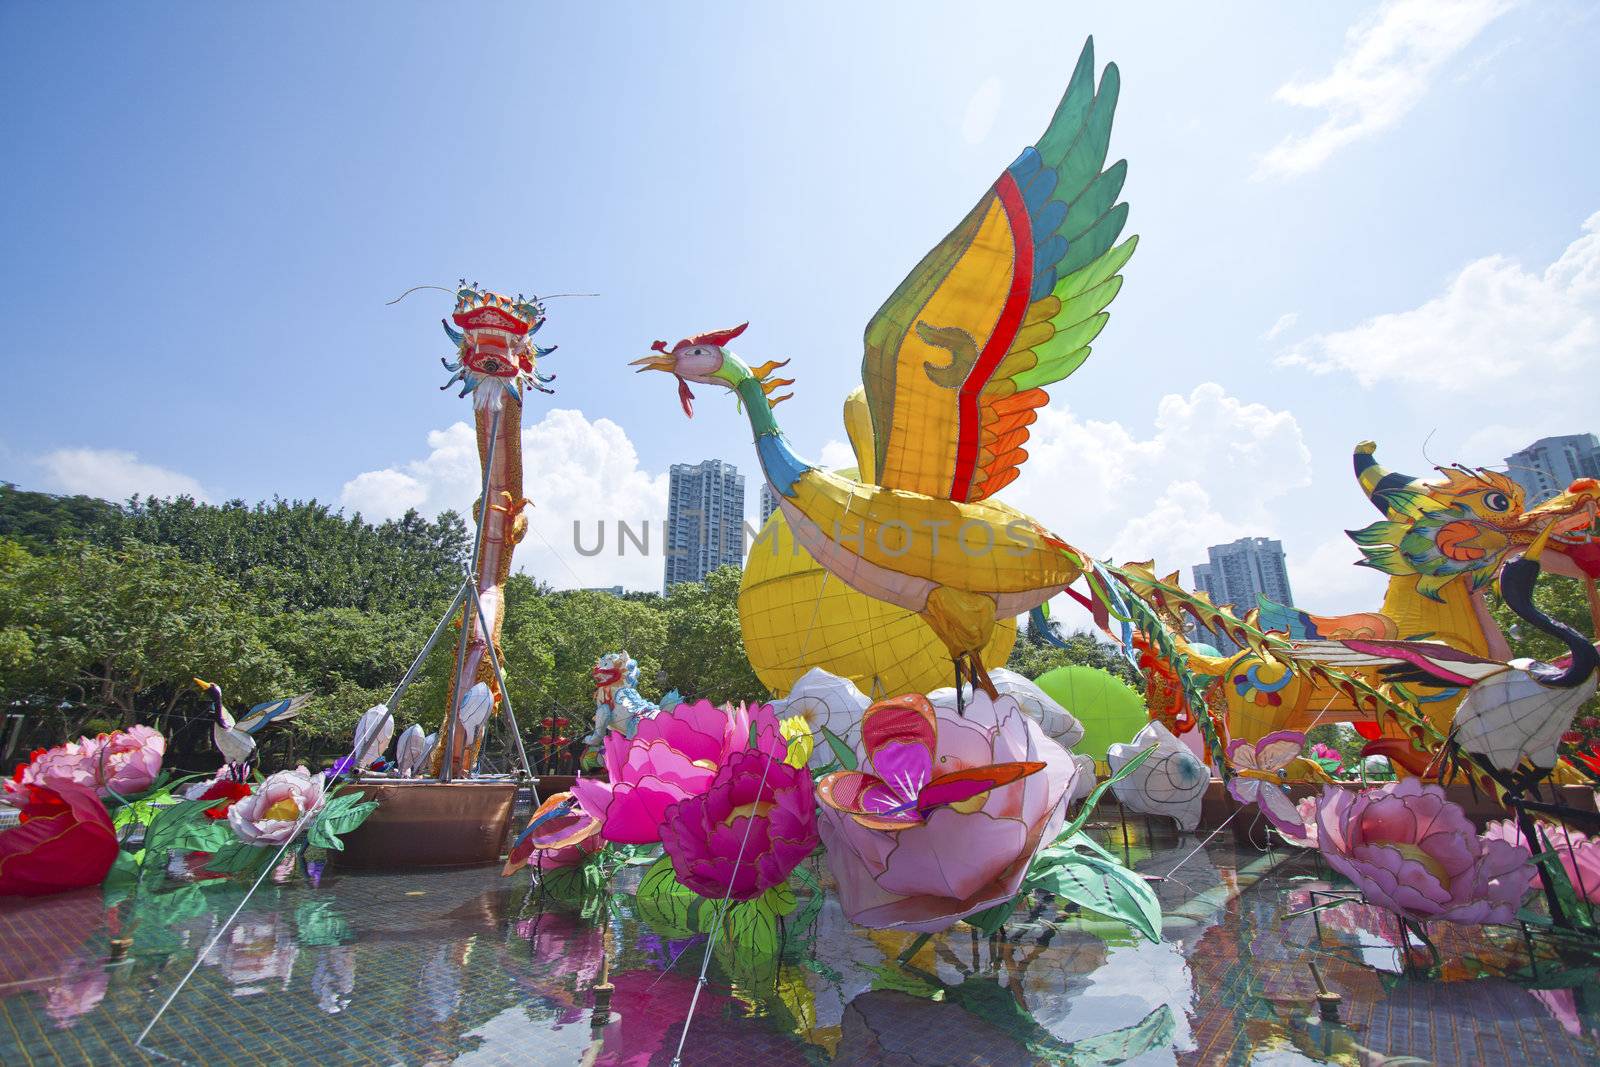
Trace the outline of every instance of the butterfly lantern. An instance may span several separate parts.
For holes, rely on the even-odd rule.
[[[826,805],[853,818],[859,824],[870,829],[896,831],[923,825],[937,808],[949,806],[961,811],[982,803],[991,790],[1015,782],[1046,768],[1043,762],[1019,761],[968,767],[937,775],[937,712],[926,696],[912,694],[872,704],[861,720],[862,747],[872,771],[846,770],[829,773],[817,785],[818,798]]]
[[[1226,758],[1235,773],[1228,783],[1228,790],[1235,800],[1244,805],[1256,804],[1272,825],[1284,836],[1295,841],[1303,841],[1309,833],[1285,787],[1288,769],[1300,755],[1305,745],[1305,734],[1292,731],[1278,731],[1270,734],[1253,743],[1246,740],[1234,740],[1226,748]]]

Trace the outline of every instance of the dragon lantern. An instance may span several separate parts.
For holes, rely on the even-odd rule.
[[[1305,730],[1318,723],[1353,722],[1374,742],[1369,749],[1417,772],[1430,763],[1439,738],[1449,731],[1464,687],[1416,682],[1399,694],[1416,716],[1399,718],[1292,669],[1281,656],[1259,646],[1258,633],[1268,630],[1296,642],[1424,640],[1492,661],[1510,660],[1510,649],[1483,596],[1506,565],[1538,543],[1546,546],[1545,570],[1594,583],[1597,559],[1592,531],[1600,504],[1600,484],[1584,478],[1538,507],[1525,507],[1522,487],[1502,473],[1457,465],[1437,468],[1442,481],[1420,479],[1388,470],[1377,462],[1373,442],[1361,442],[1354,451],[1354,471],[1362,490],[1383,517],[1350,535],[1364,558],[1359,563],[1390,576],[1380,610],[1334,616],[1314,615],[1264,598],[1242,620],[1200,595],[1184,595],[1172,579],[1156,581],[1148,565],[1134,568],[1136,589],[1166,618],[1184,611],[1203,626],[1228,635],[1245,647],[1233,656],[1209,656],[1179,642],[1189,671],[1216,679],[1210,693],[1226,703],[1226,728],[1231,737],[1254,741],[1280,730]],[[1355,671],[1375,685],[1383,681],[1376,670]]]
[[[463,620],[450,692],[445,740],[435,751],[434,770],[448,779],[474,767],[484,733],[469,734],[458,726],[456,712],[464,694],[480,681],[491,687],[497,711],[502,699],[493,660],[498,658],[504,585],[509,575],[514,549],[526,534],[528,500],[523,494],[521,424],[523,394],[528,387],[547,393],[554,376],[541,374],[537,362],[555,349],[539,347],[532,338],[546,320],[544,305],[535,297],[507,297],[461,281],[457,290],[455,309],[443,328],[457,347],[457,359],[440,361],[454,374],[442,389],[461,382],[461,396],[472,395],[483,491],[473,509],[478,531],[473,554],[473,576],[478,597],[463,602]],[[493,641],[494,657],[487,655]]]

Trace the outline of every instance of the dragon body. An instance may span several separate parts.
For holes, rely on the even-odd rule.
[[[1570,559],[1587,540],[1600,500],[1600,489],[1592,479],[1580,479],[1567,491],[1536,507],[1525,508],[1521,486],[1499,472],[1457,466],[1439,469],[1443,480],[1423,480],[1392,472],[1377,464],[1374,444],[1363,441],[1353,452],[1357,480],[1383,518],[1363,529],[1349,532],[1368,566],[1390,576],[1383,603],[1377,611],[1335,616],[1314,615],[1264,599],[1243,619],[1201,597],[1175,598],[1175,577],[1157,583],[1150,568],[1133,567],[1140,592],[1175,626],[1185,614],[1204,627],[1227,634],[1244,647],[1235,656],[1208,656],[1180,638],[1178,646],[1190,671],[1212,680],[1207,703],[1226,736],[1253,741],[1279,730],[1304,730],[1325,722],[1363,723],[1370,736],[1383,735],[1374,750],[1414,767],[1426,764],[1455,714],[1463,692],[1456,687],[1413,685],[1393,690],[1417,715],[1409,721],[1285,665],[1286,652],[1275,655],[1250,638],[1251,631],[1270,631],[1294,641],[1428,640],[1480,657],[1509,660],[1510,649],[1483,596],[1503,565],[1549,531],[1550,560],[1568,559],[1560,573],[1576,574]],[[1374,687],[1383,683],[1375,670],[1350,670]]]
[[[456,360],[442,360],[452,376],[444,388],[461,382],[461,395],[473,398],[476,437],[485,494],[474,504],[474,518],[481,528],[474,581],[482,611],[467,603],[462,613],[472,621],[451,683],[447,715],[455,736],[450,746],[452,775],[458,775],[474,767],[486,729],[470,737],[455,724],[457,706],[472,686],[482,681],[491,688],[497,713],[501,699],[498,678],[488,651],[491,643],[499,657],[505,585],[511,570],[514,550],[526,534],[528,501],[523,492],[521,420],[525,390],[530,387],[546,393],[552,377],[539,372],[537,362],[554,350],[537,346],[532,337],[546,320],[543,306],[537,298],[509,297],[463,283],[457,291],[455,310],[443,328],[457,348]],[[438,774],[446,745],[434,749],[433,771]]]

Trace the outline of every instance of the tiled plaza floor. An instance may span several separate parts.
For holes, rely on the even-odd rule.
[[[1534,976],[1520,931],[1433,930],[1445,967],[1431,976],[1426,951],[1414,948],[1410,973],[1401,968],[1394,917],[1355,903],[1297,916],[1327,884],[1313,856],[1239,849],[1225,833],[1207,844],[1139,822],[1128,825],[1127,855],[1142,872],[1171,876],[1157,883],[1167,917],[1162,944],[1139,943],[1112,925],[1061,913],[1055,904],[1017,913],[1006,940],[978,941],[964,925],[934,939],[904,965],[895,961],[912,937],[853,928],[830,897],[812,928],[789,939],[782,962],[714,958],[681,1061],[687,1066],[819,1063],[921,1065],[1126,1062],[1168,1064],[1583,1063],[1600,1061],[1600,998],[1592,987],[1532,989],[1561,982],[1560,965],[1547,957]],[[599,926],[530,896],[527,876],[505,879],[488,869],[420,874],[342,874],[333,865],[314,887],[300,878],[262,887],[138,1050],[135,1038],[244,894],[238,884],[170,884],[160,893],[107,906],[100,891],[0,904],[0,1064],[494,1064],[670,1064],[703,958],[702,942],[667,942],[634,917],[624,895],[611,922]],[[610,953],[614,1020],[597,1031],[590,1026],[592,990]],[[1337,1023],[1319,1017],[1312,962],[1340,1001]],[[1110,847],[1124,849],[1123,829],[1114,823],[1097,830]]]

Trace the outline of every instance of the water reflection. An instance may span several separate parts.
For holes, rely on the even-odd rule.
[[[1156,886],[1169,919],[1165,942],[1152,945],[1049,900],[1018,910],[1003,939],[975,939],[964,926],[914,948],[912,934],[855,929],[831,899],[804,931],[788,931],[776,956],[714,950],[685,1049],[686,1065],[735,1058],[766,1063],[1140,1062],[1181,1064],[1282,1059],[1355,1064],[1406,1055],[1432,1060],[1469,1048],[1504,1048],[1513,1058],[1595,1061],[1600,1005],[1591,985],[1562,981],[1547,945],[1535,975],[1520,935],[1434,928],[1445,965],[1436,971],[1418,947],[1406,953],[1391,915],[1358,903],[1305,912],[1330,886],[1309,858],[1270,857],[1213,843]],[[529,894],[527,882],[480,870],[398,875],[347,874],[333,866],[313,885],[302,875],[267,884],[245,907],[151,1037],[155,1048],[179,1061],[222,1065],[292,1045],[298,1058],[414,1063],[581,1062],[632,1067],[671,1062],[705,956],[705,936],[672,937],[641,922],[625,894],[589,911]],[[131,1040],[242,898],[238,884],[200,879],[136,895],[88,893],[5,905],[0,912],[0,1062],[61,1061],[137,1062]],[[1125,847],[1136,868],[1167,875],[1197,842],[1134,822]],[[1342,999],[1338,1021],[1319,1018],[1310,961]],[[594,993],[609,962],[613,1015],[599,1028],[591,1026]],[[1123,850],[1120,826],[1102,831],[1111,848]]]
[[[311,983],[311,988],[319,1009],[328,1015],[335,1015],[345,1010],[352,1002],[355,985],[356,969],[356,952],[353,946],[340,945],[324,949],[318,953]]]
[[[109,985],[110,975],[99,959],[79,954],[68,962],[64,971],[45,989],[45,1011],[58,1028],[65,1029],[71,1026],[76,1019],[97,1007],[104,998]]]
[[[289,990],[294,966],[300,950],[292,929],[292,919],[280,912],[242,914],[205,961],[205,965],[216,966],[232,985],[234,997],[252,996],[266,992],[274,985],[281,991]]]

